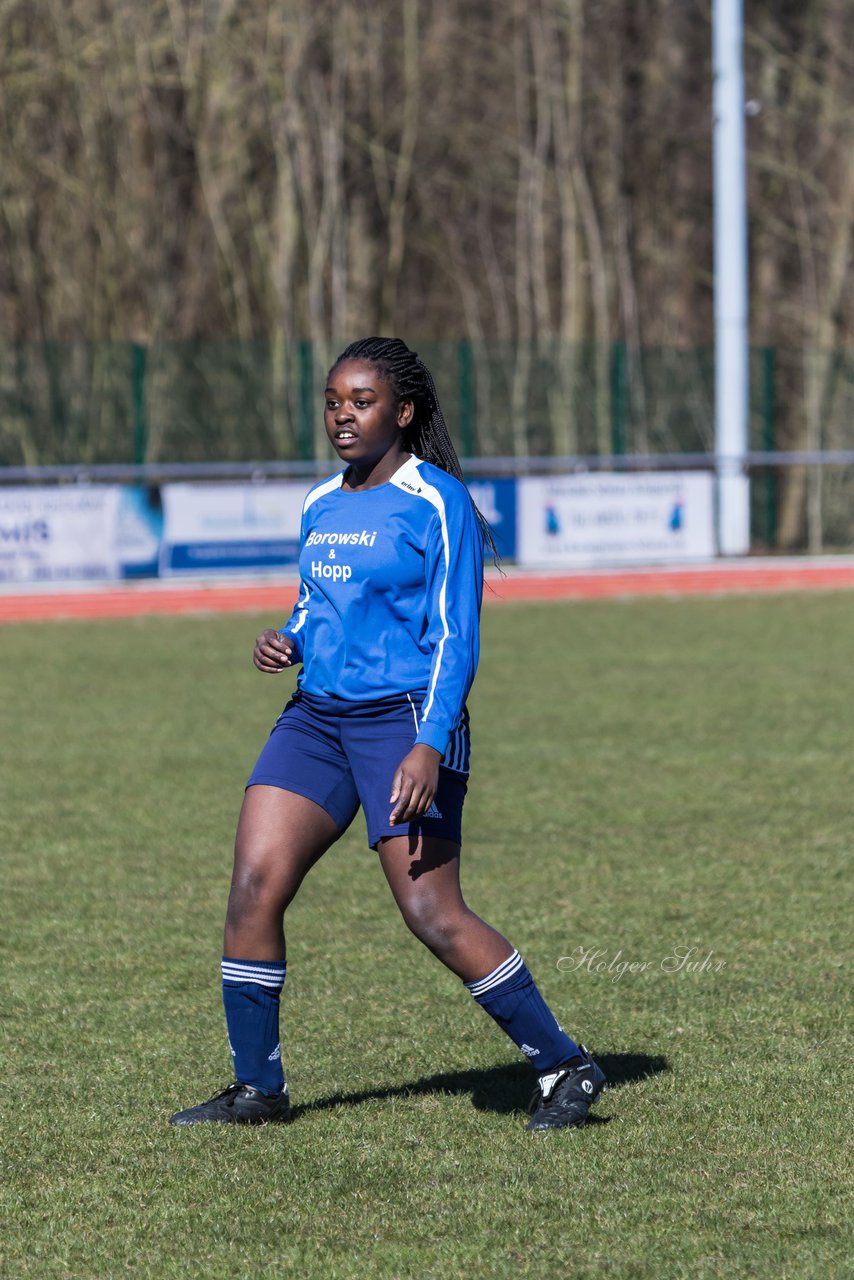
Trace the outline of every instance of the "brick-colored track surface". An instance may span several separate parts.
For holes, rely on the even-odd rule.
[[[789,591],[854,589],[854,559],[829,558],[820,560],[772,559],[706,564],[688,568],[650,568],[609,571],[598,570],[558,574],[510,572],[503,578],[490,572],[485,600],[488,604],[536,600],[576,600],[660,596],[698,596]],[[120,618],[157,614],[170,615],[269,611],[273,617],[281,617],[296,595],[296,578],[285,575],[278,581],[189,583],[118,584],[98,589],[83,588],[76,590],[33,589],[16,593],[8,586],[0,595],[0,622],[25,622],[42,620]]]

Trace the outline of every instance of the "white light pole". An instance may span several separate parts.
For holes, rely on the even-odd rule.
[[[721,555],[743,555],[750,549],[749,482],[740,461],[748,447],[749,370],[745,126],[745,107],[742,59],[743,29],[742,0],[713,0],[714,142],[714,279],[715,342],[715,450],[717,457],[718,548]]]

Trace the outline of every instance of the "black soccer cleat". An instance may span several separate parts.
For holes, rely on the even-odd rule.
[[[579,1045],[582,1062],[543,1076],[535,1089],[529,1107],[532,1117],[527,1126],[529,1131],[540,1131],[559,1128],[580,1127],[585,1124],[590,1107],[595,1103],[606,1085],[606,1077],[585,1046]]]
[[[290,1104],[287,1090],[271,1098],[251,1086],[235,1082],[216,1094],[206,1102],[176,1113],[169,1120],[170,1125],[181,1126],[210,1123],[219,1124],[248,1124],[287,1123],[291,1118]]]

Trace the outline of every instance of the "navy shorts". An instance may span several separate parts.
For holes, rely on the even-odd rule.
[[[246,785],[273,785],[313,800],[329,814],[342,832],[350,825],[360,806],[364,809],[369,845],[374,849],[381,838],[412,834],[443,838],[461,844],[462,809],[467,786],[470,729],[465,711],[446,757],[459,768],[440,767],[437,793],[426,815],[411,822],[390,826],[389,819],[393,806],[389,799],[395,772],[415,741],[423,695],[406,695],[376,702],[360,704],[333,698],[320,698],[297,691],[280,715]]]

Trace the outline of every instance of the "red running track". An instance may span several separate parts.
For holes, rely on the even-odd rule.
[[[816,590],[854,589],[854,560],[801,561],[772,559],[703,565],[691,568],[659,568],[550,574],[523,574],[514,571],[504,578],[491,573],[485,599],[488,604],[543,600],[584,600],[662,596],[698,596]],[[55,591],[47,590],[16,594],[0,594],[0,622],[25,622],[68,619],[124,618],[155,614],[168,615],[265,612],[280,616],[296,592],[296,579],[283,576],[279,583],[199,583],[150,585],[124,584],[98,590]]]

